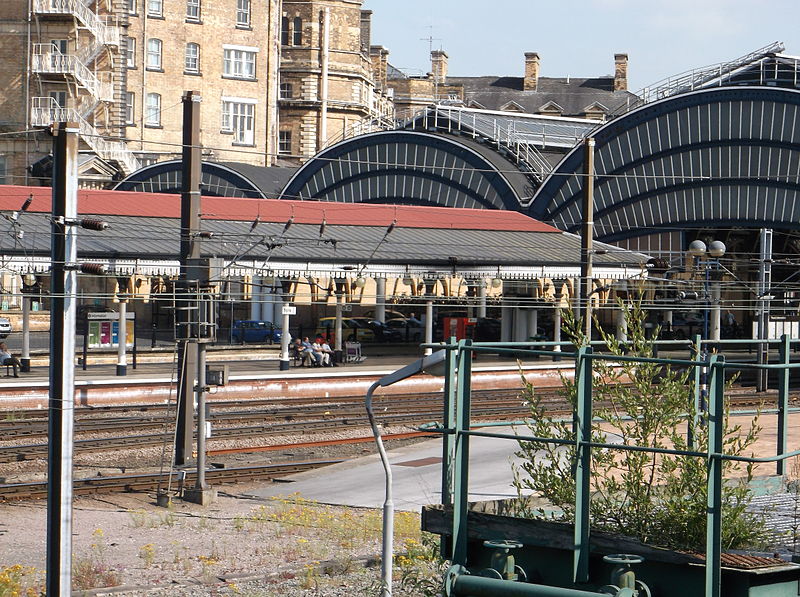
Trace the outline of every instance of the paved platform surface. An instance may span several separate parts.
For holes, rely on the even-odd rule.
[[[385,473],[378,453],[347,462],[285,478],[281,482],[270,484],[249,493],[257,497],[268,497],[298,493],[304,498],[331,504],[381,508],[385,498]],[[394,505],[396,510],[417,511],[424,505],[441,503],[442,465],[442,439],[436,438],[413,445],[388,451],[393,480]],[[514,452],[517,448],[516,441],[475,437],[470,442],[470,470],[469,501],[477,501],[515,498],[517,494],[513,484],[511,462],[517,462]],[[491,430],[500,433],[513,433],[513,427],[496,427]],[[519,433],[526,433],[523,426]]]

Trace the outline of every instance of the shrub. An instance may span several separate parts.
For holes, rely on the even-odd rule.
[[[606,449],[592,449],[590,519],[592,528],[636,537],[642,541],[674,549],[703,550],[705,543],[707,497],[706,462],[703,458]],[[707,414],[693,410],[693,373],[653,363],[610,362],[596,359],[593,364],[593,398],[596,405],[592,427],[592,441],[662,448],[688,449],[687,433],[694,435],[694,450],[704,451],[708,448]],[[576,447],[520,440],[517,456],[523,459],[523,464],[514,467],[514,483],[519,494],[529,490],[547,500],[554,508],[547,513],[542,509],[530,510],[521,514],[536,517],[548,516],[570,522],[574,520]],[[745,511],[751,497],[752,466],[725,460],[724,469],[722,542],[726,550],[760,544],[765,534],[764,517]],[[624,345],[608,332],[600,331],[607,352],[613,355],[653,356],[653,341],[645,337],[645,316],[639,300],[628,306],[620,303],[628,322],[628,342]],[[532,385],[523,379],[523,397],[529,405],[531,416],[526,425],[532,436],[576,440],[572,422],[546,416]],[[756,441],[760,428],[756,416],[747,430],[731,423],[726,409],[724,420],[724,453],[743,456]],[[568,310],[563,317],[565,333],[577,347],[583,343],[581,323]],[[563,395],[575,409],[578,390],[573,380],[563,377]]]

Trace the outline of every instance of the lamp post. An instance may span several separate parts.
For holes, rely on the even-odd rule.
[[[705,276],[705,286],[706,294],[710,294],[710,327],[709,323],[709,307],[706,308],[704,336],[713,342],[720,342],[720,319],[721,285],[718,273],[719,265],[719,259],[726,254],[726,246],[722,241],[716,240],[710,242],[708,246],[701,240],[697,239],[691,242],[688,248],[688,253],[697,260],[698,265],[703,265]],[[711,278],[712,266],[716,274]],[[703,263],[699,261],[702,257],[707,257]]]
[[[372,395],[377,388],[389,386],[426,370],[432,373],[430,369],[443,362],[447,354],[447,350],[439,350],[379,379],[371,385],[366,394],[365,401],[366,409],[385,474],[385,499],[383,507],[383,529],[381,570],[382,574],[382,588],[381,597],[391,597],[392,593],[393,535],[394,523],[394,511],[391,467],[382,441],[381,434],[376,422],[372,406]]]

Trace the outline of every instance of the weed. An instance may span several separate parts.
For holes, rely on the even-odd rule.
[[[146,567],[152,566],[155,560],[156,550],[154,544],[149,543],[142,546],[139,550],[139,558],[142,559]]]
[[[114,586],[119,584],[119,577],[116,571],[107,564],[105,555],[106,547],[103,530],[98,528],[91,534],[94,540],[87,555],[73,558],[73,570],[72,575],[73,589],[88,590],[93,588]]]
[[[23,567],[22,565],[16,564],[16,565],[0,568],[0,597],[33,597],[43,594],[44,588],[44,583],[42,577],[43,573],[32,567]]]

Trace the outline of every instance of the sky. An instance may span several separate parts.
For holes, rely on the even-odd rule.
[[[593,77],[613,74],[613,55],[620,52],[629,54],[629,90],[635,91],[682,72],[735,59],[777,41],[785,43],[785,53],[800,56],[800,0],[405,0],[364,0],[362,8],[372,10],[372,44],[388,47],[390,63],[410,74],[423,75],[430,70],[429,49],[444,49],[449,57],[449,74],[453,76],[499,75],[523,76],[524,52],[538,52],[541,60],[540,75],[546,77]]]

